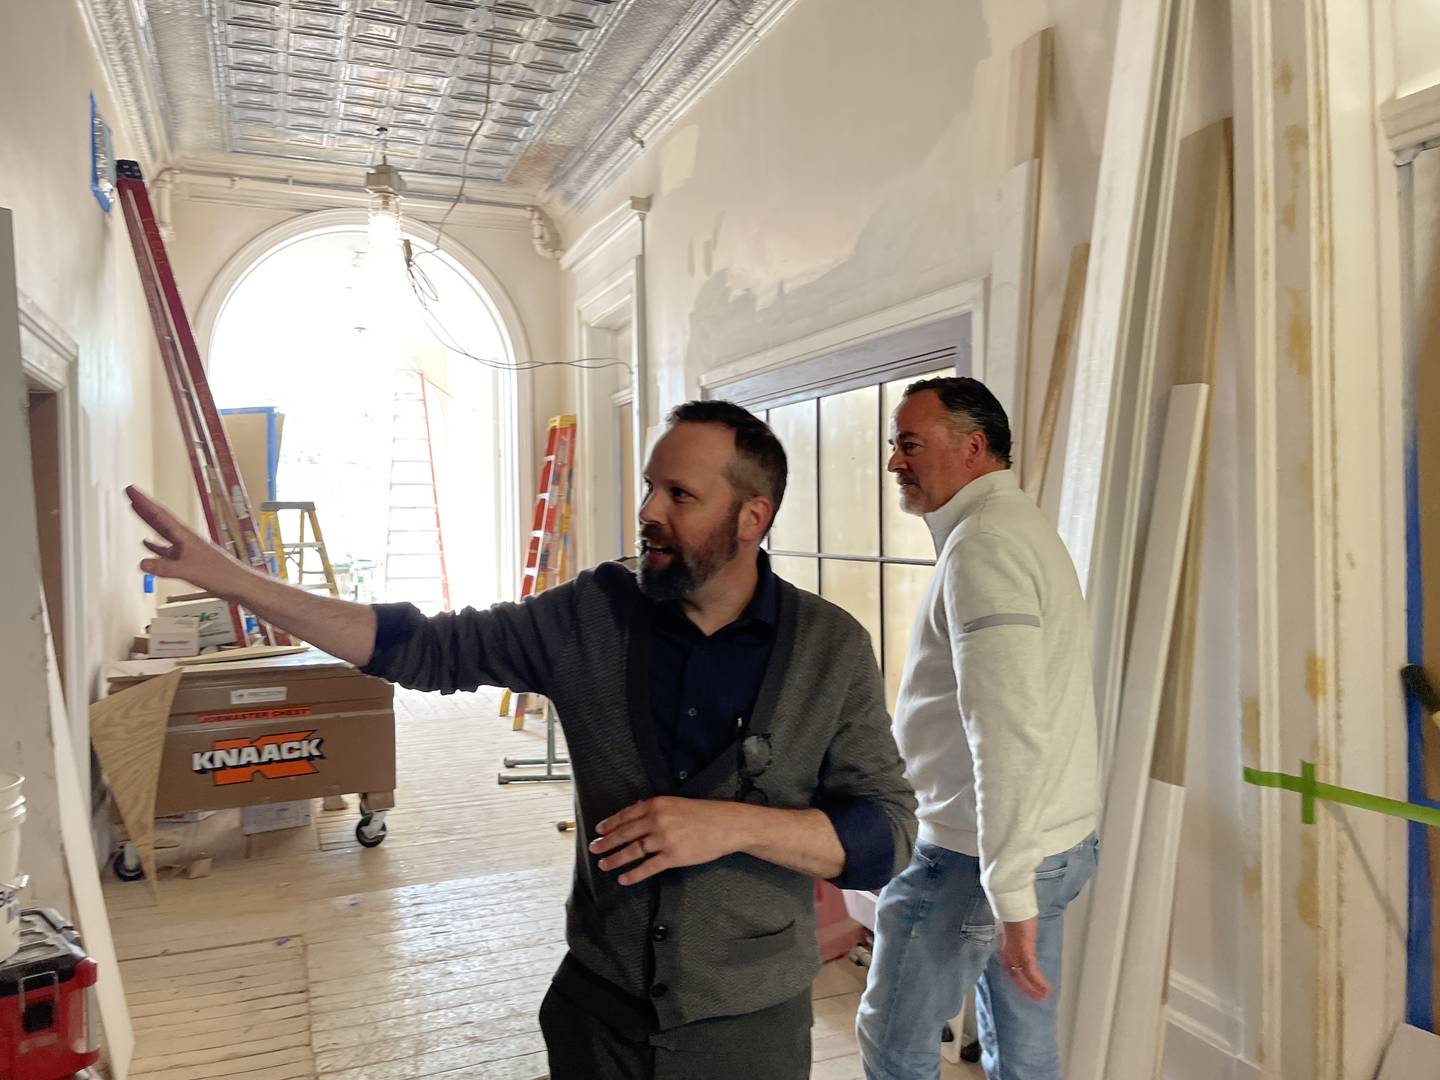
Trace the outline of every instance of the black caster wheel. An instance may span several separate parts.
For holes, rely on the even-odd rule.
[[[378,834],[371,836],[366,831],[372,819],[372,814],[367,813],[363,815],[357,824],[355,831],[356,839],[363,847],[372,848],[379,846],[386,838],[388,831],[388,826],[382,823]]]
[[[963,1047],[960,1054],[962,1061],[969,1063],[975,1063],[980,1061],[981,1057],[981,1044],[977,1041],[968,1044]]]
[[[145,877],[143,867],[136,866],[133,870],[127,867],[123,851],[116,853],[113,862],[113,871],[118,879],[125,882],[132,882],[141,880]]]

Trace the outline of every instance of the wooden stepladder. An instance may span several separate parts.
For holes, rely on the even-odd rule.
[[[551,418],[548,426],[547,443],[539,481],[520,592],[520,599],[539,593],[564,580],[567,566],[576,429],[576,416],[567,414]],[[502,697],[500,716],[511,715],[510,708],[514,698],[513,730],[523,730],[528,694],[512,694],[508,689]]]
[[[137,260],[139,275],[156,332],[161,359],[177,412],[195,484],[212,541],[230,550],[239,561],[268,575],[272,568],[263,548],[252,507],[234,459],[219,412],[216,407],[138,162],[121,160],[117,164],[117,192]],[[238,644],[246,644],[245,620],[236,604],[229,605]],[[264,639],[271,644],[288,644],[291,640],[284,633],[261,623]]]

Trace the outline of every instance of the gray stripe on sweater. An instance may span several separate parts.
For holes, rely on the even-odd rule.
[[[962,631],[969,632],[992,627],[1006,625],[1020,625],[1036,627],[1041,627],[1041,619],[1036,615],[1021,613],[997,613],[968,621],[963,624]]]

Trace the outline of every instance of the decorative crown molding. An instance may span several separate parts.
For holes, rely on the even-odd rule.
[[[549,259],[560,259],[564,253],[560,245],[560,235],[554,223],[542,209],[531,205],[528,209],[531,224],[532,240],[536,251],[541,257]]]
[[[301,175],[280,175],[263,167],[250,174],[239,174],[225,168],[227,160],[186,159],[171,172],[177,194],[190,201],[305,212],[341,208],[362,208],[368,205],[368,196],[357,170],[322,169],[306,171]],[[449,211],[449,222],[458,226],[514,231],[534,230],[532,215],[534,204],[528,201],[464,200],[450,211],[453,196],[437,191],[409,188],[404,198],[403,211],[408,218],[436,223]]]
[[[631,196],[583,233],[561,258],[560,263],[562,270],[576,271],[592,261],[602,252],[607,250],[617,242],[638,232],[639,224],[651,208],[651,196]]]
[[[79,0],[79,7],[97,59],[104,73],[109,93],[122,110],[125,131],[136,140],[135,155],[143,164],[152,168],[171,160],[172,152],[167,121],[169,111],[162,86],[152,77],[159,67],[144,8],[140,0]]]
[[[1440,138],[1440,85],[1435,85],[1386,102],[1379,107],[1379,114],[1389,147],[1398,157],[1411,156],[1428,143]]]

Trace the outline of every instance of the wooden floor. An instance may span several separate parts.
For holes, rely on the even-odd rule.
[[[357,810],[317,812],[313,826],[248,838],[239,835],[237,811],[166,829],[161,861],[181,862],[201,850],[215,856],[211,875],[193,880],[162,870],[158,903],[145,885],[107,881],[106,894],[138,1042],[132,1076],[139,1080],[308,1080],[401,1080],[434,1076],[535,1080],[547,1072],[536,1014],[550,976],[563,953],[563,905],[575,836],[558,832],[555,823],[570,816],[569,784],[497,786],[502,757],[537,757],[545,747],[540,731],[512,732],[488,693],[450,698],[401,692],[397,699],[399,789],[385,844],[365,851],[353,839]],[[861,1078],[852,1028],[864,973],[843,959],[827,966],[816,983],[814,1078]],[[946,1066],[945,1078],[982,1077],[979,1067]]]

